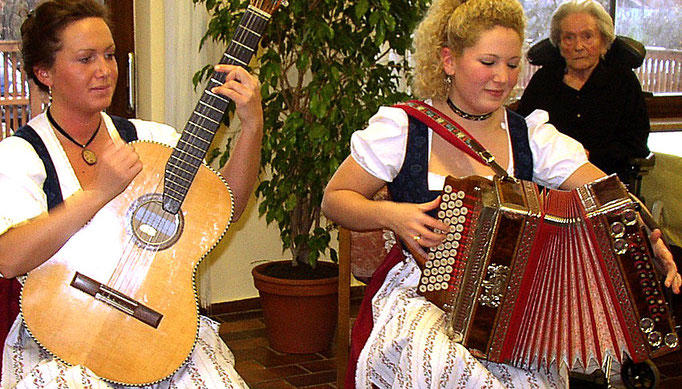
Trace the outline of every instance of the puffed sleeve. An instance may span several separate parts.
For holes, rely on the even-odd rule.
[[[351,140],[351,155],[355,161],[373,176],[390,183],[398,174],[404,161],[406,150],[409,120],[405,111],[399,108],[387,107],[381,107],[377,113],[369,120],[367,128],[353,134]]]
[[[541,185],[552,188],[557,188],[582,165],[588,162],[587,156],[583,147],[579,142],[568,136],[559,132],[554,126],[548,123],[549,119],[548,112],[541,110],[536,110],[526,117],[526,121],[528,128],[530,145],[533,156],[533,181]]]
[[[0,187],[0,235],[12,227],[37,216],[47,211],[47,200],[42,186],[46,178],[46,174],[43,163],[28,142],[18,137],[9,137],[0,143]]]

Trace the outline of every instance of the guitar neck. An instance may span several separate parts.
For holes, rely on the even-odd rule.
[[[167,163],[164,178],[163,206],[166,211],[174,214],[178,212],[181,205],[200,166],[203,162],[210,146],[220,125],[223,116],[231,100],[224,96],[211,92],[212,88],[223,84],[226,77],[225,73],[214,72],[187,123],[179,141]],[[270,19],[270,14],[260,9],[250,5],[243,16],[226,50],[221,59],[220,64],[228,64],[246,67],[255,53],[262,35]]]

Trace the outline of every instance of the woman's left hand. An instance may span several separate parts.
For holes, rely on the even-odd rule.
[[[241,66],[223,64],[215,65],[214,71],[219,72],[226,73],[226,77],[224,83],[220,86],[212,88],[211,91],[225,96],[234,101],[236,105],[236,111],[241,121],[242,129],[249,128],[254,128],[258,129],[262,128],[263,122],[263,114],[261,100],[260,84],[258,79]]]
[[[656,259],[657,259],[656,264],[660,271],[666,275],[664,283],[665,287],[671,287],[675,294],[680,294],[680,289],[682,285],[682,277],[678,272],[678,270],[673,258],[672,254],[664,243],[662,237],[662,232],[658,229],[654,229],[650,236],[650,239]]]

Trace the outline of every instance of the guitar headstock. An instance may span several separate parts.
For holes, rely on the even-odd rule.
[[[286,6],[286,0],[251,0],[250,5],[258,9],[271,15],[283,2]]]

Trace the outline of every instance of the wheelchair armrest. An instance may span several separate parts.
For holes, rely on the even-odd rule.
[[[645,157],[635,157],[628,160],[629,164],[637,168],[641,171],[642,170],[646,171],[651,169],[655,164],[655,154],[651,152]]]

